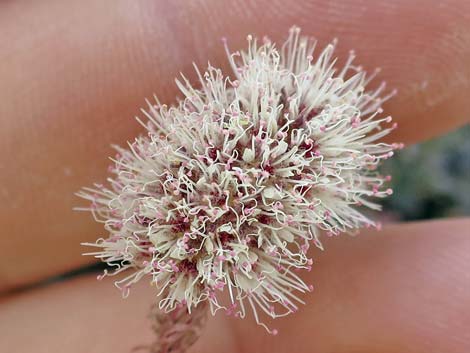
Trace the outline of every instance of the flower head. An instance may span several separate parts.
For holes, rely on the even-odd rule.
[[[84,189],[78,195],[93,202],[89,209],[111,235],[90,245],[99,248],[92,255],[115,267],[114,274],[130,269],[130,274],[116,283],[126,296],[131,285],[146,276],[158,287],[160,308],[170,312],[179,305],[186,305],[188,310],[207,300],[213,312],[222,308],[230,314],[244,317],[247,309],[253,312],[258,323],[260,310],[269,316],[278,317],[296,311],[301,300],[298,293],[313,290],[296,273],[297,269],[310,270],[313,261],[306,254],[311,243],[321,248],[320,233],[335,235],[378,224],[361,213],[361,207],[380,209],[371,199],[385,197],[392,191],[383,187],[387,178],[375,171],[381,160],[388,158],[398,146],[379,141],[394,128],[389,117],[381,117],[381,105],[390,96],[380,97],[385,85],[368,92],[366,86],[371,79],[357,66],[353,65],[353,52],[341,70],[336,70],[333,58],[334,45],[329,45],[315,58],[315,41],[299,35],[299,28],[293,28],[286,42],[279,49],[266,38],[261,45],[249,35],[247,52],[227,53],[234,73],[230,78],[211,65],[203,75],[198,70],[200,88],[194,88],[184,76],[177,84],[184,97],[177,106],[168,107],[157,102],[143,111],[149,121],[144,123],[149,135],[138,138],[126,148],[119,148],[107,187],[100,185]],[[231,305],[225,308],[218,299],[221,291],[228,291]]]

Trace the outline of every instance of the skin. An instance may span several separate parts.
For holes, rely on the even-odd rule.
[[[250,318],[238,320],[220,313],[211,319],[191,353],[242,352],[292,352],[357,353],[362,352],[405,353],[464,353],[470,346],[470,314],[470,263],[468,259],[470,219],[455,220],[389,225],[381,233],[365,231],[356,237],[343,236],[325,241],[326,251],[314,250],[315,263],[312,272],[305,274],[304,280],[315,285],[314,292],[304,296],[306,303],[296,314],[266,323],[279,330],[278,336],[270,336]],[[154,296],[154,289],[143,281],[133,288],[129,299],[123,300],[110,279],[98,282],[95,276],[87,276],[23,293],[0,302],[0,352],[50,352],[129,353],[132,347],[153,341],[149,321],[145,319]]]
[[[71,210],[81,202],[72,194],[84,185],[105,180],[111,143],[122,144],[143,131],[132,118],[144,104],[143,98],[157,93],[162,102],[173,103],[177,89],[172,80],[181,72],[193,79],[192,60],[204,67],[209,58],[214,66],[228,67],[220,40],[225,35],[232,49],[244,48],[246,34],[270,35],[273,40],[282,40],[293,23],[317,37],[321,47],[335,37],[340,39],[337,55],[343,58],[352,47],[366,70],[382,67],[381,78],[400,93],[383,107],[400,125],[389,140],[410,144],[442,134],[469,122],[470,54],[470,3],[464,0],[324,1],[178,1],[25,1],[0,2],[0,91],[2,95],[0,118],[1,181],[0,228],[0,291],[4,293],[0,308],[0,351],[17,352],[33,351],[96,352],[126,352],[133,344],[149,341],[148,323],[143,320],[153,293],[143,282],[124,303],[110,283],[96,283],[95,278],[86,277],[20,293],[13,290],[92,262],[83,256],[79,242],[94,241],[104,230],[88,216]],[[379,235],[367,231],[355,238],[341,237],[328,241],[326,253],[317,254],[314,269],[308,276],[319,290],[307,298],[308,305],[290,318],[275,322],[281,333],[273,339],[249,319],[242,322],[219,316],[213,319],[193,352],[229,350],[248,353],[256,346],[259,352],[310,352],[315,348],[323,352],[464,352],[470,349],[470,338],[463,328],[468,327],[470,289],[468,283],[470,245],[468,219],[388,226]]]

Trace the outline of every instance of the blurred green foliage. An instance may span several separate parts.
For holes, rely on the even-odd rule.
[[[383,173],[393,175],[391,185],[395,193],[383,202],[385,212],[391,213],[395,218],[406,220],[426,219],[451,216],[470,215],[470,124],[439,138],[406,148],[385,163],[381,169]]]

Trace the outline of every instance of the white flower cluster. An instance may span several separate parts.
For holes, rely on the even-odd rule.
[[[96,184],[94,188],[84,188],[78,195],[91,201],[90,210],[111,235],[90,245],[99,249],[91,254],[116,268],[105,275],[113,275],[129,269],[131,274],[115,283],[127,294],[131,285],[146,275],[158,287],[160,308],[168,312],[184,304],[188,310],[207,300],[213,313],[221,308],[234,315],[244,317],[247,310],[252,311],[258,323],[260,310],[273,318],[294,312],[302,301],[297,293],[312,290],[296,273],[298,269],[310,269],[312,261],[306,254],[311,243],[321,248],[319,237],[321,232],[331,236],[376,224],[359,211],[362,206],[379,209],[370,199],[386,197],[392,191],[383,187],[387,179],[376,171],[377,164],[393,154],[392,150],[401,146],[379,142],[394,128],[389,117],[381,117],[381,105],[388,97],[380,98],[384,85],[373,91],[366,91],[369,79],[360,67],[353,65],[353,52],[341,70],[336,70],[333,55],[334,45],[329,45],[314,59],[315,40],[299,36],[299,29],[294,27],[280,50],[266,38],[261,45],[249,35],[247,52],[227,53],[234,73],[231,79],[211,65],[203,75],[198,71],[200,88],[195,88],[184,78],[176,83],[185,97],[177,106],[168,107],[157,102],[143,111],[149,121],[144,124],[149,136],[139,137],[125,149],[119,146],[108,187]],[[231,303],[229,307],[221,305],[219,293],[227,291]]]

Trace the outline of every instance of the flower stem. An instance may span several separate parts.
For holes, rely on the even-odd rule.
[[[186,306],[182,305],[169,313],[165,313],[159,310],[156,306],[151,309],[150,316],[152,320],[152,328],[156,336],[156,340],[148,347],[150,353],[185,353],[199,338],[206,321],[208,308],[207,302],[201,302],[189,312]]]

